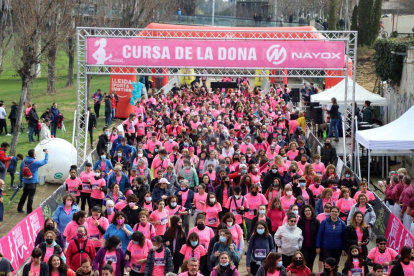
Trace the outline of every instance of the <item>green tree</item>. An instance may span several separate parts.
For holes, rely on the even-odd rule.
[[[374,1],[372,0],[360,0],[358,10],[358,24],[359,22],[358,31],[358,44],[363,45],[371,45],[371,36],[373,32],[371,28],[372,28],[373,12],[373,5]]]
[[[351,30],[357,31],[358,29],[358,7],[356,4],[353,10],[351,21]]]
[[[328,25],[330,30],[335,30],[337,29],[338,19],[338,4],[337,0],[330,0],[329,5],[328,21]]]
[[[371,23],[371,27],[370,44],[371,45],[374,43],[377,38],[379,34],[380,27],[379,26],[381,18],[382,0],[375,0],[375,3],[373,9],[373,15]]]

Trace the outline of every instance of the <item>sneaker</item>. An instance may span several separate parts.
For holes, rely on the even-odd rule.
[[[25,212],[21,210],[17,210],[17,213],[25,213]]]
[[[7,194],[3,192],[2,195],[2,196],[6,196]]]
[[[13,190],[17,189],[17,187],[13,185],[12,185],[7,189],[9,190]]]
[[[7,136],[11,136],[11,134],[9,133],[7,134],[5,135]]]
[[[334,141],[338,142],[339,140],[339,138],[335,138]]]

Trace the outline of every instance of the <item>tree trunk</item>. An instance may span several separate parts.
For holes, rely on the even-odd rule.
[[[2,47],[3,42],[4,41],[0,40],[0,77],[3,71],[3,45]]]
[[[68,40],[68,50],[67,52],[69,60],[68,69],[68,73],[66,87],[71,86],[74,84],[74,57],[75,45],[75,41],[73,37],[69,37]]]
[[[34,42],[34,46],[35,52],[36,61],[32,66],[32,71],[34,74],[34,78],[40,78],[41,76],[41,64],[40,60],[41,52],[41,45],[42,41],[40,36],[38,34],[37,37]]]
[[[47,94],[55,94],[56,92],[56,75],[55,77],[56,66],[57,45],[56,43],[52,43],[48,51],[48,77],[47,90]]]
[[[22,80],[22,87],[19,105],[16,123],[14,130],[12,141],[11,145],[10,156],[15,156],[16,154],[17,145],[19,138],[21,125],[22,125],[23,114],[25,110],[25,106],[28,93],[28,92],[30,88],[30,80],[29,76],[25,76]]]

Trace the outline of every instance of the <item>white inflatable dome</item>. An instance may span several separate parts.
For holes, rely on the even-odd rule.
[[[67,141],[63,139],[57,138],[51,138],[53,139],[44,140],[39,143],[35,148],[36,160],[43,160],[45,155],[42,149],[48,149],[49,153],[49,159],[48,164],[39,168],[39,177],[44,176],[45,178],[45,182],[51,183],[62,184],[64,183],[65,179],[69,177],[69,172],[70,166],[77,163],[77,152],[76,148],[72,146],[72,144]]]

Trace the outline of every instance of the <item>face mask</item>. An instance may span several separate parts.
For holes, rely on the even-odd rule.
[[[116,220],[118,225],[120,225],[124,224],[124,219],[118,219]]]
[[[240,195],[235,195],[236,200],[237,199],[240,199]]]
[[[283,266],[283,261],[279,261],[277,264],[277,267],[280,268]]]
[[[259,214],[265,214],[267,212],[264,210],[259,210],[259,212],[258,210]]]
[[[134,206],[135,208],[135,202],[130,202],[128,203],[129,207],[133,208]]]
[[[287,190],[286,195],[291,196],[292,195],[292,191],[288,191]]]
[[[227,238],[223,236],[220,236],[220,242],[224,243],[225,242],[227,241]]]
[[[84,236],[84,234],[83,233],[79,233],[78,231],[77,236],[79,238],[83,238]]]
[[[314,186],[317,188],[319,188],[320,184],[315,184]]]
[[[200,230],[204,230],[205,228],[205,224],[197,224],[197,229]]]
[[[301,164],[303,165],[307,162],[306,161],[301,160]]]
[[[196,247],[198,245],[198,241],[191,241],[191,245],[192,247]]]
[[[99,156],[102,158],[100,159],[105,159],[106,156],[104,155]]]
[[[345,176],[346,178],[350,178],[350,174],[346,174]]]
[[[106,130],[105,135],[109,136],[111,134],[109,133],[111,132],[107,131]]]
[[[294,260],[294,264],[297,266],[302,266],[303,264],[303,260]]]
[[[209,169],[207,170],[211,173],[213,170],[214,169]]]
[[[54,230],[54,226],[52,225],[46,225],[46,230],[50,231]]]
[[[328,212],[324,212],[325,216],[329,216],[331,214]]]
[[[247,170],[242,170],[242,173],[245,174],[247,173]]]
[[[184,142],[184,146],[186,146],[186,148],[189,144],[190,143]]]
[[[66,201],[66,206],[71,206],[72,205],[72,201]]]
[[[148,202],[150,202],[152,199],[152,197],[147,197],[144,199]]]
[[[279,187],[279,183],[273,183],[273,187],[278,188]]]
[[[173,139],[169,139],[169,142],[172,143],[173,143]]]
[[[320,163],[320,160],[315,160],[315,163],[318,164]]]
[[[114,208],[112,207],[108,207],[107,210],[108,213],[112,213],[114,210]]]
[[[299,182],[300,186],[302,187],[306,186],[306,182]]]
[[[121,139],[124,137],[122,135],[118,135],[118,138]]]
[[[53,239],[47,239],[45,240],[47,244],[51,245],[53,243]]]
[[[72,180],[76,179],[76,176],[72,176],[70,177]]]
[[[99,178],[101,175],[101,173],[95,173],[95,177]]]
[[[331,270],[328,268],[324,268],[324,272],[328,274],[330,274]]]
[[[298,210],[293,210],[293,212],[292,210],[293,214],[298,215]]]
[[[119,157],[122,157],[122,153],[117,153],[118,158]]]
[[[181,191],[186,191],[188,189],[185,187],[181,187],[181,189],[180,187]]]
[[[260,235],[263,235],[265,231],[265,229],[257,229],[257,233]]]
[[[221,262],[220,264],[221,266],[226,267],[229,265],[229,262],[227,262],[223,264]]]
[[[250,193],[254,196],[257,196],[257,192],[252,192]]]
[[[291,172],[291,173],[295,174],[296,173],[296,169],[292,169]]]
[[[170,203],[171,207],[176,207],[177,205],[177,203],[176,202],[172,202]]]
[[[283,159],[282,157],[283,161],[287,161],[287,157],[283,157]]]
[[[215,203],[216,199],[214,198],[210,198],[210,202],[213,203]]]
[[[277,169],[272,169],[272,173],[276,174],[277,173]]]
[[[338,189],[336,188],[338,187],[334,186],[332,187],[333,191],[336,191]]]

